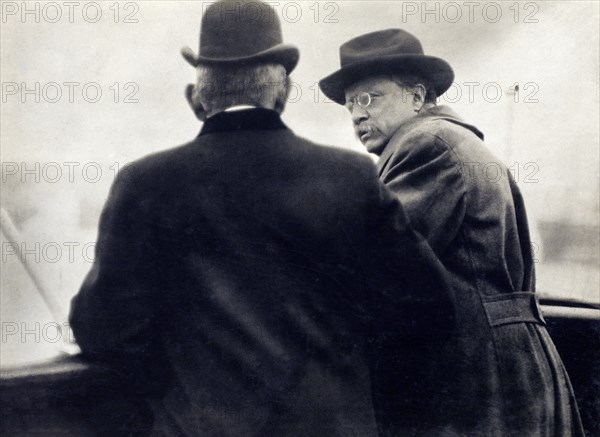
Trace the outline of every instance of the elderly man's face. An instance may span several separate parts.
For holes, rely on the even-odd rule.
[[[346,89],[345,93],[346,99],[346,106],[350,112],[356,135],[370,153],[381,154],[386,144],[403,123],[416,115],[415,110],[420,109],[421,104],[415,101],[413,94],[390,79],[382,77],[375,77],[366,79],[356,83]]]

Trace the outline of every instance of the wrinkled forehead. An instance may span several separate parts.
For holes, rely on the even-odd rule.
[[[367,78],[354,82],[345,89],[345,94],[346,100],[362,92],[368,92],[372,93],[375,92],[382,93],[398,91],[400,87],[393,79],[390,75],[382,75]]]

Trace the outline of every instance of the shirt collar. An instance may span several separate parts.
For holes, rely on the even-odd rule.
[[[220,112],[208,118],[204,123],[199,135],[200,136],[216,132],[257,130],[266,130],[287,129],[287,127],[281,120],[279,113],[272,110],[261,108],[242,108],[238,110]]]
[[[248,109],[253,109],[258,108],[257,106],[253,105],[235,105],[224,110],[223,112],[235,112]]]

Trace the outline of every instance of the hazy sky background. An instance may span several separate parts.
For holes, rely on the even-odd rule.
[[[353,136],[350,119],[345,108],[324,100],[315,83],[339,67],[338,48],[344,41],[363,33],[397,26],[413,33],[421,40],[426,53],[444,58],[454,67],[456,84],[439,103],[448,104],[486,134],[486,144],[511,167],[524,194],[533,228],[539,223],[556,221],[598,225],[599,159],[599,3],[595,1],[477,2],[422,2],[375,1],[297,2],[272,2],[282,23],[285,42],[296,44],[301,52],[300,64],[291,76],[297,86],[283,118],[285,122],[299,134],[317,142],[363,151]],[[149,153],[190,141],[201,128],[183,98],[185,84],[195,81],[195,71],[180,57],[180,48],[187,45],[197,52],[200,18],[209,2],[193,1],[80,2],[71,12],[64,2],[25,2],[28,9],[36,12],[22,16],[22,2],[2,1],[1,62],[2,100],[1,120],[2,202],[16,218],[25,238],[32,243],[94,242],[98,215],[114,177],[115,163],[124,164]],[[78,251],[75,263],[40,263],[36,266],[67,302],[90,267]],[[97,103],[86,102],[82,92],[87,84],[86,98],[95,99],[97,87],[103,93]],[[548,285],[567,274],[553,268],[555,277],[546,276]],[[521,85],[518,97],[507,93],[514,83]],[[587,284],[598,284],[596,265]],[[3,278],[3,287],[26,287]],[[73,102],[69,101],[68,81],[74,84]],[[22,162],[34,173],[23,174]],[[470,97],[468,82],[476,83]],[[583,277],[573,267],[567,272]],[[23,95],[23,86],[34,92]],[[18,299],[28,303],[24,293]],[[137,102],[124,103],[127,97]]]
[[[539,183],[522,187],[534,197],[539,190],[574,188],[584,191],[598,180],[598,76],[598,2],[476,2],[471,6],[464,2],[399,2],[395,1],[289,2],[273,2],[283,27],[285,40],[301,48],[301,60],[292,78],[301,91],[289,105],[283,119],[300,134],[319,142],[362,150],[353,137],[348,115],[342,107],[326,101],[316,88],[316,81],[338,68],[338,47],[346,40],[361,33],[393,27],[401,27],[420,37],[426,53],[444,58],[454,67],[457,85],[447,93],[457,112],[484,132],[489,146],[524,176],[537,170],[525,164],[536,163]],[[127,3],[83,2],[73,9],[70,23],[69,8],[58,1],[59,9],[40,2],[26,3],[32,11],[38,3],[40,24],[33,13],[22,17],[21,2],[3,2],[2,45],[2,161],[77,162],[120,163],[191,140],[200,127],[183,99],[183,87],[195,78],[194,70],[180,57],[179,49],[187,44],[197,52],[200,17],[207,1],[148,1]],[[85,84],[92,84],[86,94],[93,100],[97,83],[103,94],[98,103],[88,103],[82,96]],[[38,81],[40,102],[36,103],[34,94],[22,95],[22,84],[33,90]],[[519,103],[506,93],[515,82],[520,84]],[[60,85],[62,96],[57,103],[49,103],[56,95],[56,86],[45,86],[52,81]],[[64,82],[75,82],[73,103],[69,102],[69,87]],[[47,22],[55,19],[58,9],[62,15],[58,23]],[[99,9],[103,14],[97,23],[92,22]],[[467,82],[476,82],[470,97]],[[9,83],[18,84],[17,94],[10,95],[13,89]],[[110,179],[98,181],[105,190]],[[138,103],[123,103],[128,95]],[[499,86],[503,94],[495,101]],[[119,89],[118,103],[113,102]]]

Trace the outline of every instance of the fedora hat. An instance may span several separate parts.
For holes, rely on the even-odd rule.
[[[199,50],[198,56],[188,47],[184,47],[181,51],[184,58],[193,66],[216,64],[248,64],[260,62],[273,62],[283,65],[288,74],[296,67],[299,57],[299,50],[294,46],[283,43],[281,28],[280,22],[274,9],[268,5],[258,0],[224,0],[211,4],[202,16]]]
[[[345,89],[354,83],[365,78],[385,74],[411,74],[423,79],[426,84],[434,89],[439,97],[450,87],[454,78],[453,70],[447,62],[439,58],[425,55],[420,41],[413,35],[401,29],[388,29],[361,35],[347,42],[340,47],[340,69],[320,81],[319,85],[324,94],[338,104],[345,104]]]

